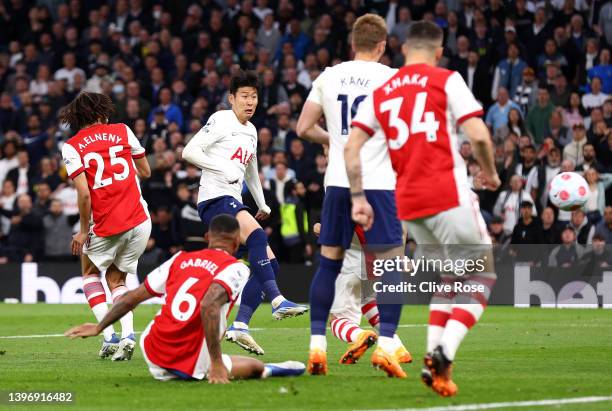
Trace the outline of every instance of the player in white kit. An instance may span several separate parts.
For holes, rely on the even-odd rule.
[[[272,314],[276,320],[303,314],[309,308],[287,300],[281,295],[276,282],[278,264],[274,255],[267,242],[267,236],[257,221],[268,217],[271,209],[266,205],[261,184],[259,178],[256,154],[257,150],[257,129],[249,121],[255,112],[258,100],[258,80],[256,74],[240,70],[231,80],[229,99],[232,109],[218,111],[211,116],[207,123],[189,142],[182,153],[184,159],[202,170],[198,199],[198,213],[207,226],[215,215],[228,214],[238,218],[241,230],[241,242],[248,247],[248,256],[252,275],[245,287],[237,320],[250,317],[261,300],[262,291],[266,292],[272,303]],[[243,182],[245,182],[259,209],[254,219],[242,203]]]
[[[311,285],[310,295],[311,317],[311,335],[309,371],[312,375],[327,374],[326,342],[325,333],[328,318],[334,297],[336,279],[341,270],[345,250],[349,249],[356,227],[351,218],[351,196],[343,156],[344,146],[348,138],[350,122],[358,107],[368,94],[394,74],[395,70],[378,63],[386,47],[386,24],[379,15],[366,14],[355,21],[352,32],[352,47],[355,54],[354,60],[329,67],[315,80],[298,122],[297,131],[299,136],[311,141],[329,145],[329,164],[325,179],[326,190],[321,217],[321,231],[319,242],[322,246],[320,264]],[[362,192],[377,209],[379,214],[388,217],[377,221],[376,227],[364,235],[364,242],[387,252],[391,249],[400,254],[404,244],[401,225],[397,217],[394,195],[395,176],[385,149],[386,143],[382,134],[369,140],[367,148],[363,150],[365,192]],[[380,306],[380,330],[379,347],[372,357],[372,364],[384,370],[391,376],[402,377],[406,376],[395,357],[395,351],[399,348],[393,338],[402,306],[386,304]],[[355,344],[368,346],[376,335],[373,331],[363,331]],[[316,124],[323,114],[326,120],[327,133]],[[362,355],[366,349],[355,350]]]

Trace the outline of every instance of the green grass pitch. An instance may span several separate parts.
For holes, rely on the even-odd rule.
[[[451,405],[612,395],[612,313],[608,310],[584,310],[516,309],[508,307],[488,307],[482,320],[468,336],[459,352],[455,367],[455,379],[459,386],[459,395],[451,399],[439,398],[420,383],[419,374],[425,341],[427,306],[404,307],[399,335],[415,358],[415,363],[404,366],[410,377],[406,380],[389,379],[370,367],[368,354],[357,365],[343,366],[336,363],[346,345],[328,335],[330,368],[328,377],[303,377],[254,381],[236,381],[226,386],[211,386],[204,382],[157,382],[150,378],[139,349],[131,362],[114,363],[96,358],[101,339],[69,340],[63,337],[15,338],[0,338],[0,391],[71,391],[75,393],[75,404],[67,407],[80,410],[155,410],[212,409],[253,410],[257,409],[354,410],[404,408],[420,408]],[[0,305],[0,336],[20,336],[58,334],[73,325],[94,319],[87,305]],[[307,361],[308,334],[308,316],[277,322],[271,319],[269,306],[261,306],[252,323],[253,335],[266,351],[263,361],[273,362],[290,359]],[[538,410],[611,410],[612,402],[537,407]],[[135,313],[136,330],[141,331],[153,316],[158,306],[140,306]],[[59,409],[68,405],[0,405],[1,409]],[[222,349],[228,354],[243,354],[238,347],[225,342]]]

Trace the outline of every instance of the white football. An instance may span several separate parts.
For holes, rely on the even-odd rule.
[[[553,178],[549,185],[549,197],[552,203],[560,209],[566,211],[572,211],[583,207],[587,200],[589,195],[589,189],[588,184],[582,176],[574,172],[562,172]]]

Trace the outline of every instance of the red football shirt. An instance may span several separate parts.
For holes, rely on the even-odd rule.
[[[220,335],[213,337],[221,339],[226,329],[226,320],[229,313],[249,277],[249,268],[225,251],[214,249],[205,249],[192,252],[179,252],[147,276],[144,285],[150,293],[159,296],[165,295],[165,304],[149,326],[149,331],[144,340],[145,351],[148,359],[159,367],[177,370],[198,379],[203,379],[207,371],[201,368],[202,362],[199,357],[208,355],[204,330],[200,315],[200,303],[212,283],[216,283],[222,286],[228,294],[229,302],[222,307],[220,317]]]
[[[133,132],[124,124],[100,124],[83,129],[65,143],[62,148],[62,155],[69,177],[73,179],[80,173],[85,172],[90,191],[94,233],[99,236],[106,237],[124,232],[137,226],[149,218],[146,203],[142,197],[135,167],[132,159],[143,157],[145,152]]]
[[[471,204],[470,192],[465,164],[459,153],[457,127],[468,118],[483,115],[482,108],[458,73],[444,69],[423,64],[403,66],[397,73],[365,99],[351,125],[360,128],[372,136],[377,129],[382,129],[386,137],[392,165],[397,174],[396,195],[399,219],[410,220],[434,215],[462,204]]]

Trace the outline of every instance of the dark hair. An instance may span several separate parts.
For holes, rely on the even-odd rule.
[[[79,130],[87,126],[100,121],[106,121],[115,110],[112,100],[108,96],[104,94],[82,91],[74,99],[74,100],[60,110],[59,117],[60,122],[66,124],[73,130]]]
[[[239,88],[246,87],[252,87],[258,90],[259,82],[257,74],[252,71],[245,71],[241,69],[234,74],[230,81],[230,94],[235,95]]]
[[[442,29],[436,24],[425,20],[415,22],[411,26],[407,38],[407,42],[410,43],[413,48],[427,48],[438,47],[442,45],[443,35]]]
[[[240,229],[238,221],[236,218],[228,214],[219,214],[212,219],[209,226],[209,232],[213,234],[232,234]]]
[[[595,233],[592,239],[594,241],[605,241],[605,237],[601,234],[599,233]]]

